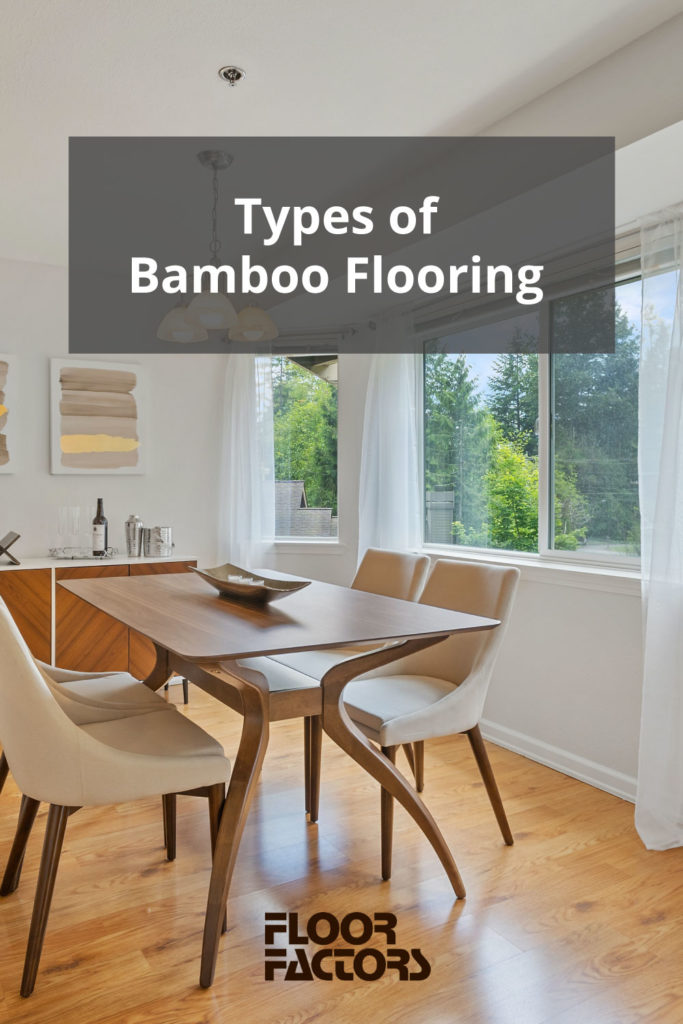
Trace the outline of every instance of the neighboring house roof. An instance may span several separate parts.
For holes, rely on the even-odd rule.
[[[338,521],[337,516],[333,517],[331,508],[308,507],[304,481],[275,481],[275,536],[294,537],[325,537],[337,535]]]

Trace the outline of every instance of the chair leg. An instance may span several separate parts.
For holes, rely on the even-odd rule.
[[[225,797],[225,784],[219,783],[208,787],[208,801],[210,824],[211,848],[212,856],[215,849],[216,840],[219,826],[221,813]]]
[[[189,684],[187,678],[182,678],[183,701],[184,705],[189,705]]]
[[[44,841],[25,962],[20,992],[22,997],[30,996],[34,987],[42,950],[43,943],[66,826],[67,819],[72,809],[64,806],[50,805]]]
[[[415,779],[416,788],[417,792],[422,792],[424,788],[424,741],[417,741],[412,744],[408,743],[401,744],[409,765]]]
[[[225,799],[225,785],[221,783],[208,787],[208,800],[210,823],[211,846],[212,860],[215,849],[221,815]],[[222,934],[227,933],[227,907],[221,930]]]
[[[478,724],[472,729],[466,732],[490,801],[506,845],[513,845],[514,841],[501,798]]]
[[[409,743],[405,743],[401,745],[413,775],[415,778],[416,770],[416,765],[413,750],[413,745]]]
[[[6,896],[12,893],[17,889],[19,882],[27,844],[37,812],[41,802],[22,795],[21,806],[15,836],[0,888],[0,896]]]
[[[305,716],[303,720],[304,730],[304,771],[305,793],[305,810],[307,814],[310,813],[311,767],[311,716]]]
[[[9,773],[9,768],[7,760],[3,751],[0,755],[0,792],[2,792],[3,787]]]
[[[165,841],[168,862],[176,859],[176,793],[162,795],[162,800]]]
[[[391,793],[382,787],[381,792],[381,872],[383,880],[387,880],[391,877],[392,859],[393,834],[394,801]],[[381,752],[395,765],[397,746],[383,747]]]
[[[424,790],[424,741],[418,741],[413,744],[413,748],[415,760],[415,771],[416,789],[419,794]]]
[[[318,715],[310,717],[310,775],[308,809],[310,821],[317,823],[319,812],[322,742],[322,716]]]

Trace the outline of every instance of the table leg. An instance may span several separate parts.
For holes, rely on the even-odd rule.
[[[268,694],[259,687],[225,673],[225,680],[239,689],[242,699],[243,726],[240,744],[231,775],[227,795],[221,814],[216,841],[209,891],[203,941],[200,978],[200,985],[207,989],[213,982],[219,943],[231,879],[242,835],[267,747],[269,734],[269,726],[267,708]],[[211,674],[220,676],[220,671]]]
[[[155,691],[161,688],[168,680],[172,673],[169,664],[169,651],[155,644],[156,656],[156,662],[149,675],[143,681],[144,685]]]
[[[407,640],[394,646],[347,660],[331,668],[322,678],[323,728],[332,739],[378,781],[385,790],[400,802],[417,823],[431,844],[442,864],[458,898],[465,898],[465,888],[454,859],[438,826],[421,799],[389,760],[381,755],[350,719],[343,705],[342,694],[347,683],[358,676],[439,642],[443,637],[430,637]]]

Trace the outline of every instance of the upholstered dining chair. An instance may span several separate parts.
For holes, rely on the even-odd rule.
[[[467,735],[505,843],[511,846],[514,841],[481,734],[479,724],[492,673],[508,623],[519,576],[517,568],[462,561],[439,560],[434,565],[418,602],[500,620],[500,626],[490,630],[458,635],[350,682],[344,691],[344,704],[349,716],[367,738],[379,744],[385,756],[394,762],[398,745],[459,733]],[[391,872],[393,797],[382,789],[382,876],[388,878]]]
[[[351,584],[351,589],[412,601],[416,600],[421,591],[429,569],[430,561],[428,556],[373,548],[367,548]],[[271,690],[294,690],[318,685],[318,681],[328,668],[368,649],[367,646],[350,646],[336,649],[278,655],[241,660],[238,664],[258,671],[264,675]],[[306,716],[304,720],[304,762],[306,811],[313,822],[318,820],[322,741],[322,716]],[[414,771],[420,771],[411,749],[407,746],[406,755]]]
[[[34,659],[36,665],[65,713],[78,724],[86,724],[155,711],[172,710],[172,705],[136,680],[127,672],[96,674],[67,670],[51,666]],[[39,803],[22,801],[17,831],[19,841],[26,845],[39,807]],[[16,890],[20,879],[22,862],[18,862],[11,871],[9,864],[0,883],[0,896],[5,896]],[[175,858],[175,829],[169,826],[167,818],[172,816],[173,807],[163,803],[164,841],[170,860]],[[3,751],[0,755],[0,793],[10,771]]]
[[[219,743],[172,707],[162,714],[155,710],[108,718],[106,707],[99,719],[86,724],[75,720],[86,706],[86,716],[97,711],[66,696],[36,664],[3,602],[0,598],[0,739],[9,769],[23,795],[23,807],[45,802],[50,804],[20,994],[27,997],[33,991],[68,817],[82,807],[113,804],[154,795],[173,795],[181,791],[208,797],[213,849],[230,766]],[[7,870],[14,871],[24,858],[25,844],[18,829]]]

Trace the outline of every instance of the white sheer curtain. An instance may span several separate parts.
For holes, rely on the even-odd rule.
[[[421,539],[422,504],[421,500],[418,415],[418,357],[411,354],[381,354],[371,355],[365,405],[359,491],[359,534],[358,557],[359,562],[368,547],[405,550],[419,546]],[[409,330],[410,324],[406,318],[393,318],[379,324],[376,329],[385,335],[376,346],[387,350]]]
[[[639,464],[642,550],[642,587],[644,623],[644,671],[636,814],[636,827],[647,848],[661,850],[683,845],[683,343],[681,333],[683,306],[680,271],[683,241],[683,208],[663,213],[656,223],[646,224],[641,231],[643,279],[643,312],[639,394]]]
[[[258,566],[274,534],[274,467],[271,366],[270,358],[245,354],[232,354],[227,357],[225,375],[219,504],[218,549],[220,561],[229,561],[246,568]]]

